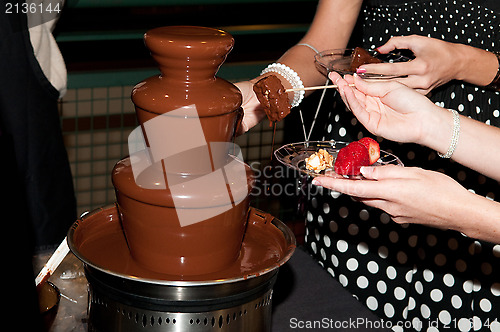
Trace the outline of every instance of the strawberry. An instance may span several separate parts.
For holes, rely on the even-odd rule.
[[[378,142],[373,139],[369,137],[365,137],[361,139],[358,142],[362,144],[368,149],[369,155],[369,159],[370,165],[374,164],[380,157],[380,147]]]
[[[334,165],[334,169],[337,174],[344,175],[360,175],[360,167],[370,165],[370,157],[367,148],[362,144],[358,142],[352,142],[345,147],[339,150]]]

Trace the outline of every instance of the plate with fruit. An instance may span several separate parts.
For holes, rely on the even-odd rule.
[[[406,62],[411,60],[411,58],[398,53],[394,53],[392,52],[385,54],[380,53],[375,50],[366,50],[359,47],[352,49],[344,49],[326,50],[315,55],[315,61],[318,67],[325,75],[332,71],[335,71],[342,75],[350,74],[351,75],[357,72],[357,68],[363,64],[378,63],[387,63]],[[371,79],[386,79],[404,77],[399,75],[388,75],[372,73],[357,73],[358,76]]]
[[[365,179],[360,173],[361,166],[377,166],[393,164],[403,166],[399,158],[391,153],[381,150],[378,142],[372,138],[366,137],[350,143],[331,140],[332,141],[313,141],[293,143],[285,145],[275,151],[274,153],[278,161],[286,166],[313,177],[320,176],[342,177],[353,179]]]

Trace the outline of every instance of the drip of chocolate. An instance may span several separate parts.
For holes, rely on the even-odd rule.
[[[284,118],[290,113],[291,107],[287,94],[280,80],[275,75],[271,75],[263,78],[254,84],[253,89],[259,101],[263,107],[267,116],[270,121],[270,126],[272,126],[273,122],[282,120]]]
[[[352,72],[356,72],[357,68],[362,65],[366,64],[375,63],[379,63],[383,62],[380,59],[376,58],[371,55],[364,49],[360,47],[356,47],[353,53],[352,57],[352,61],[350,67],[350,71]]]

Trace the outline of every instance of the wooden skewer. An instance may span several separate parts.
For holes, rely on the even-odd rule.
[[[286,89],[285,92],[303,91],[312,90],[324,89],[333,88],[338,88],[338,85],[330,85],[326,86],[315,86],[300,88],[296,88]],[[350,84],[348,85],[352,87],[356,85],[354,84]]]

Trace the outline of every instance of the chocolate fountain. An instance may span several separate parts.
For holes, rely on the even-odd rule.
[[[162,74],[144,80],[133,89],[132,96],[140,126],[129,135],[129,156],[119,161],[111,172],[117,200],[116,204],[93,211],[76,221],[68,234],[68,244],[75,255],[83,261],[89,285],[89,331],[270,331],[272,289],[280,266],[290,258],[295,248],[295,238],[287,226],[267,213],[249,207],[249,196],[253,183],[252,170],[242,161],[240,149],[232,142],[242,117],[241,94],[234,85],[214,75],[235,43],[232,36],[221,30],[198,27],[179,26],[157,28],[146,32],[144,39]]]

